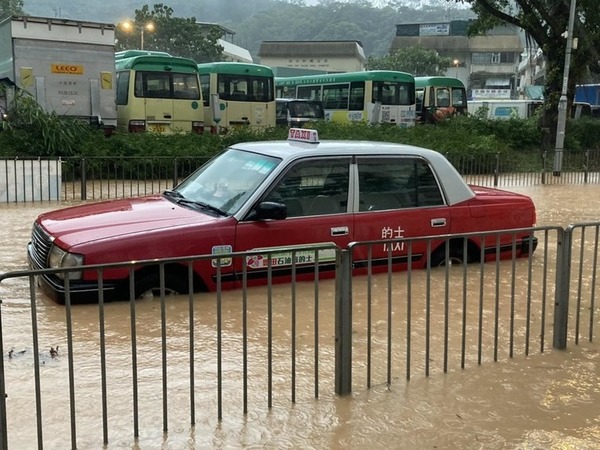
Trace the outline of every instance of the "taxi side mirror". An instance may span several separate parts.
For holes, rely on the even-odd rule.
[[[252,213],[251,219],[256,220],[284,220],[287,216],[287,206],[284,204],[276,202],[270,202],[266,201],[258,204],[255,209],[253,215]]]

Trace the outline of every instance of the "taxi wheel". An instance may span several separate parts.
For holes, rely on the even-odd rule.
[[[444,245],[443,245],[431,254],[430,261],[431,267],[442,267],[446,265],[446,250]],[[462,249],[455,246],[450,246],[449,251],[449,257],[448,261],[450,266],[455,265],[459,265],[463,264],[464,258]]]
[[[153,273],[143,275],[138,279],[135,280],[135,293],[137,299],[144,299],[159,298],[161,294],[160,278],[158,274]],[[188,284],[186,280],[176,275],[170,274],[165,274],[165,284],[164,288],[165,292],[165,296],[184,294],[188,293]]]

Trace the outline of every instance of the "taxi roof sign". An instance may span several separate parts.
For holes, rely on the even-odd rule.
[[[310,143],[317,143],[319,142],[317,130],[312,129],[296,128],[290,128],[288,135],[288,140],[293,141],[298,141]]]

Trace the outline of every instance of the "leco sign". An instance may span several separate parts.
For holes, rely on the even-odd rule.
[[[84,67],[81,65],[58,64],[57,64],[51,64],[51,73],[70,74],[77,74],[79,75],[84,73]]]
[[[288,136],[288,140],[316,143],[318,142],[318,132],[312,129],[290,128]]]

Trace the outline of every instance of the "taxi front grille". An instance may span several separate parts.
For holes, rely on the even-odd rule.
[[[36,223],[33,228],[31,241],[32,245],[32,256],[35,260],[39,267],[44,268],[48,267],[48,257],[50,250],[52,246],[52,241],[50,236]]]

